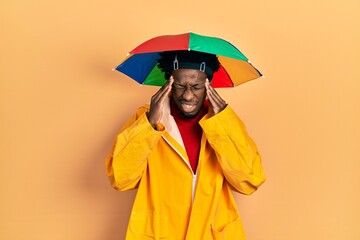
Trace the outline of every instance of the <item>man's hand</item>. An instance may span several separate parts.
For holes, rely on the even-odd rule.
[[[207,96],[211,104],[210,109],[210,111],[209,111],[211,115],[212,116],[220,112],[225,108],[227,104],[226,103],[215,90],[210,84],[209,80],[207,79],[206,78],[205,88],[206,86]]]
[[[159,90],[159,91],[152,96],[150,106],[150,111],[148,115],[148,119],[151,125],[155,128],[158,123],[160,123],[161,117],[162,117],[165,100],[169,97],[169,94],[171,90],[173,81],[174,81],[172,76],[171,76],[167,83],[162,87]]]

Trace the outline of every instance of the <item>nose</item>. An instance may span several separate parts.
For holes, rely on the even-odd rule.
[[[193,98],[194,94],[192,90],[191,86],[188,86],[184,91],[182,97],[184,100],[191,100]]]

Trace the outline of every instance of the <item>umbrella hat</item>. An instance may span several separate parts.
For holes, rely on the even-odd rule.
[[[144,42],[128,53],[127,58],[115,69],[130,77],[139,83],[145,85],[163,86],[166,82],[164,74],[160,69],[157,64],[160,57],[160,53],[167,51],[185,50],[202,52],[216,55],[220,63],[220,69],[214,73],[212,81],[212,87],[234,87],[246,82],[263,76],[236,47],[227,41],[220,38],[200,35],[191,32],[177,35],[165,35],[156,37]]]

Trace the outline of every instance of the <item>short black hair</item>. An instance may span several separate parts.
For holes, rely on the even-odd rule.
[[[160,58],[157,63],[159,68],[165,74],[165,78],[168,80],[174,70],[174,61],[176,57],[180,63],[194,63],[199,65],[203,62],[205,62],[206,66],[211,69],[211,74],[207,70],[206,72],[208,76],[209,80],[211,80],[213,76],[212,72],[216,72],[220,68],[220,64],[218,59],[216,55],[202,52],[195,51],[181,50],[176,51],[166,51],[160,53]]]

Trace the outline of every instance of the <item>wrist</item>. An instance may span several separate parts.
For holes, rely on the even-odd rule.
[[[161,128],[162,124],[158,123],[153,121],[149,115],[149,112],[146,113],[147,119],[149,123],[152,127],[153,129],[157,130],[161,129]],[[159,126],[160,124],[161,126]]]

